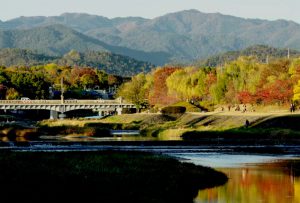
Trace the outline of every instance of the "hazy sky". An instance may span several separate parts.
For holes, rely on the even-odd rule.
[[[172,12],[189,9],[196,9],[207,13],[215,12],[248,18],[257,18],[273,20],[278,19],[283,19],[292,20],[300,23],[300,14],[299,10],[300,6],[300,0],[0,0],[0,18],[2,21],[22,16],[38,16],[36,15],[48,16],[59,15],[65,12],[77,12],[93,14],[109,17],[139,16],[148,18],[152,18]]]

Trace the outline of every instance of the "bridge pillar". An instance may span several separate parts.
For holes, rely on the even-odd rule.
[[[65,118],[66,118],[66,114],[62,113],[61,114],[60,113],[58,117],[62,120]]]
[[[122,113],[123,108],[119,107],[116,109],[118,115],[121,115]]]
[[[58,112],[56,111],[50,110],[50,119],[57,119],[58,117]]]
[[[103,117],[104,115],[104,114],[103,110],[98,110],[98,115],[99,117]]]

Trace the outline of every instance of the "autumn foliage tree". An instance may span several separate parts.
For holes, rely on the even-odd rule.
[[[149,95],[149,103],[153,105],[159,104],[160,105],[166,105],[171,104],[177,101],[178,100],[175,95],[169,95],[168,92],[168,88],[166,82],[167,78],[179,68],[169,67],[165,67],[163,68],[159,68],[154,72],[153,77],[153,85],[152,90]]]
[[[245,104],[250,103],[252,104],[256,102],[255,100],[255,96],[253,95],[248,91],[242,91],[238,93],[237,96],[239,103],[243,103]]]
[[[297,84],[294,86],[293,91],[294,95],[293,96],[293,101],[295,101],[299,102],[300,100],[300,79]]]

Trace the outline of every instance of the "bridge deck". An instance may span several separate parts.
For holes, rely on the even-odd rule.
[[[123,108],[137,108],[134,104],[124,102],[119,99],[115,100],[63,100],[65,101],[59,100],[0,100],[0,109],[5,110],[50,110],[50,119],[57,118],[57,112],[60,112],[63,116],[65,112],[76,110],[90,109],[91,110],[99,111],[99,115],[103,111],[111,110],[116,111],[121,114]]]

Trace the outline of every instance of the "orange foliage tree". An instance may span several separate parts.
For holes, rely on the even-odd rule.
[[[242,91],[238,93],[237,96],[239,102],[242,103],[246,104],[249,103],[255,103],[255,99],[254,95],[253,95],[248,91]]]
[[[177,101],[177,99],[175,96],[169,95],[168,94],[168,90],[166,82],[166,79],[174,72],[180,68],[169,67],[165,67],[163,68],[158,69],[154,72],[153,81],[153,88],[149,95],[149,103],[152,105],[160,104],[162,105],[166,105],[171,104]]]

